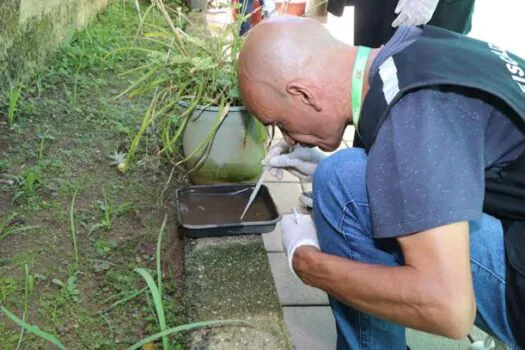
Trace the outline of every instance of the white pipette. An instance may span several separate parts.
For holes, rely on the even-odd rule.
[[[265,166],[263,170],[263,171],[252,192],[248,201],[240,218],[240,221],[242,221],[249,208],[255,199],[263,182],[264,176],[266,172],[267,168]]]

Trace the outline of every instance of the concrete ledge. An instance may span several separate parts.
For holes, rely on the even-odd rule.
[[[263,242],[260,236],[249,236],[240,238],[223,238],[190,240],[186,250],[186,284],[185,303],[187,315],[190,322],[220,319],[241,319],[252,323],[256,327],[225,327],[203,330],[192,333],[190,349],[290,349],[291,347],[284,322],[284,318],[278,298]]]

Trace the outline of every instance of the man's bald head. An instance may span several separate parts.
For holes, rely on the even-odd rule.
[[[247,37],[239,58],[239,66],[241,75],[248,74],[250,78],[264,78],[269,76],[276,76],[281,79],[292,78],[298,73],[297,68],[314,68],[323,50],[336,47],[342,45],[324,27],[320,22],[307,18],[292,16],[278,16],[262,22],[250,30]]]
[[[340,85],[345,81],[341,79],[341,61],[346,60],[352,52],[352,48],[335,39],[324,27],[321,23],[313,19],[291,16],[278,16],[260,23],[250,30],[240,53],[238,63],[238,74],[241,93],[245,106],[257,116],[264,124],[277,124],[289,138],[302,143],[310,143],[326,149],[337,147],[336,140],[342,133],[348,118],[343,112],[349,103],[347,95],[343,101],[341,96],[347,89]],[[322,125],[342,130],[325,130],[321,133],[313,133]]]

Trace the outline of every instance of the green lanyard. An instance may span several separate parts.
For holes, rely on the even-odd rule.
[[[353,71],[351,86],[351,93],[352,113],[353,123],[357,132],[358,129],[358,124],[360,115],[362,99],[363,87],[363,82],[365,74],[366,67],[371,49],[367,47],[359,46],[358,47],[354,64]]]

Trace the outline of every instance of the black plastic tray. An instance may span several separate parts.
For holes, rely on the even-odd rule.
[[[251,235],[272,232],[281,218],[274,201],[267,187],[262,185],[254,201],[242,222],[238,220],[255,186],[254,184],[228,184],[222,185],[190,186],[185,188],[181,188],[176,191],[177,205],[177,213],[179,226],[187,237],[195,238],[225,236]]]

